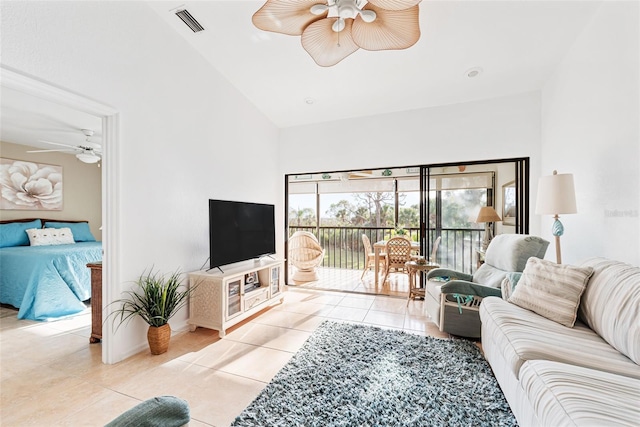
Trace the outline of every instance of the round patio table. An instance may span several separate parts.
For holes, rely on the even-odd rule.
[[[436,268],[440,268],[440,265],[435,263],[427,262],[407,261],[405,265],[409,280],[409,291],[408,300],[415,299],[417,296],[424,299],[425,295],[426,287],[418,287],[418,282],[417,277],[418,273],[422,272],[426,272]]]

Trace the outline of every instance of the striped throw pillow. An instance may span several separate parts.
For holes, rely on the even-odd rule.
[[[546,318],[568,327],[574,327],[581,296],[585,289],[588,281],[593,273],[593,267],[578,267],[559,264],[533,257],[528,260],[519,283],[507,301],[532,311]]]

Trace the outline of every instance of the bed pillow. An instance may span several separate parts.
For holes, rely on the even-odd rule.
[[[520,279],[508,301],[519,306],[532,311],[544,317],[568,327],[573,327],[576,319],[580,299],[594,270],[590,267],[578,267],[559,264],[541,259],[532,257],[528,261]]]
[[[60,222],[46,221],[45,224],[45,228],[53,228],[58,229],[65,228],[69,228],[73,234],[75,242],[92,242],[97,241],[93,235],[90,230],[89,226],[87,222],[69,223],[71,222]]]
[[[4,247],[25,246],[29,245],[29,238],[25,230],[36,228],[42,228],[41,220],[37,219],[29,222],[13,222],[4,224],[0,224],[0,248]]]
[[[73,244],[75,243],[73,235],[69,228],[61,228],[57,229],[51,228],[46,228],[42,229],[30,229],[26,231],[30,242],[31,246],[39,246],[56,245]]]

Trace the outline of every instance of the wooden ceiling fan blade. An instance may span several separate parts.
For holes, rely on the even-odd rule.
[[[328,10],[320,15],[313,14],[310,10],[313,5],[322,4],[322,0],[268,0],[259,10],[255,12],[252,18],[253,23],[258,29],[289,35],[301,35],[306,27],[315,22],[327,16]]]
[[[368,0],[368,3],[378,8],[389,10],[403,10],[408,9],[420,3],[422,0]]]
[[[405,49],[415,44],[420,39],[419,16],[419,6],[417,5],[405,10],[387,10],[379,8],[369,3],[364,7],[376,12],[377,17],[373,22],[369,23],[364,22],[359,16],[354,20],[352,34],[354,42],[361,48],[372,51],[381,50],[394,50]]]
[[[339,32],[334,32],[331,27],[338,18],[327,18],[313,23],[306,28],[302,35],[301,39],[303,47],[318,65],[325,67],[333,66],[354,52],[358,50],[358,47],[351,36],[352,20],[350,19],[345,20],[345,28]]]

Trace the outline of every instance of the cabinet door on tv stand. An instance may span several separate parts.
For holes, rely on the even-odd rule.
[[[227,301],[225,309],[226,309],[226,318],[227,320],[242,314],[242,296],[243,292],[242,285],[242,278],[238,277],[227,281],[225,289],[226,289],[226,299]]]
[[[271,278],[270,282],[271,286],[271,295],[272,297],[276,295],[281,292],[281,285],[280,274],[281,270],[280,266],[275,266],[270,269],[271,273]]]

